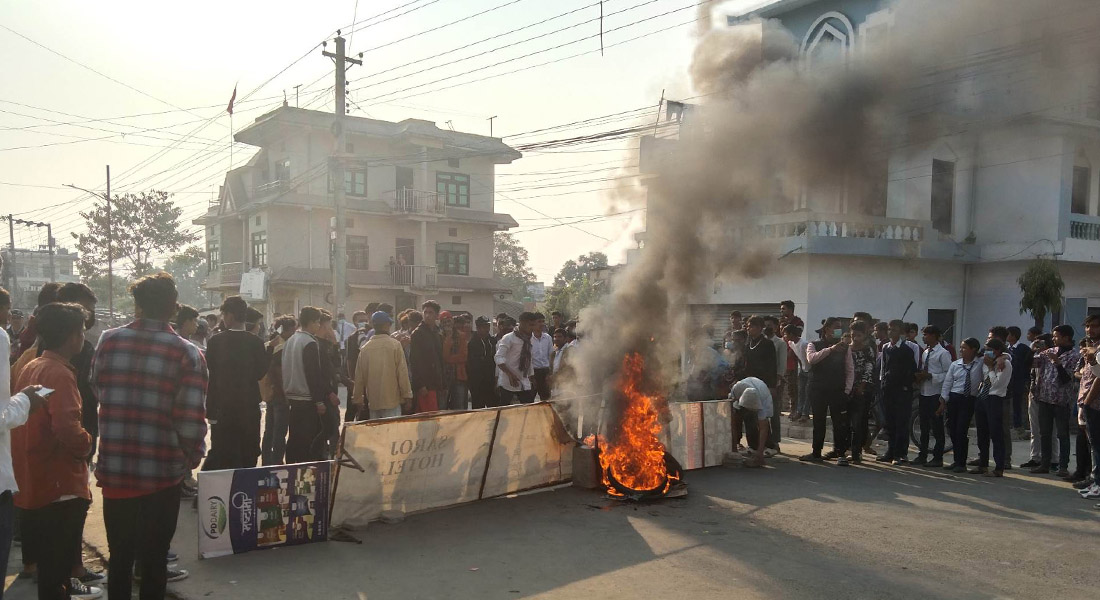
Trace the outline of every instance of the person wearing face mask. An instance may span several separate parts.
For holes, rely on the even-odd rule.
[[[956,473],[966,473],[967,456],[969,447],[969,426],[974,413],[976,397],[982,378],[981,363],[975,359],[980,349],[980,342],[974,338],[967,338],[960,347],[961,358],[951,363],[942,385],[938,414],[946,414],[946,423],[953,445],[953,463],[944,467]]]
[[[807,390],[811,399],[813,416],[813,435],[812,452],[800,457],[801,461],[816,462],[836,457],[838,466],[847,466],[847,446],[851,438],[849,431],[848,397],[854,385],[855,373],[854,363],[849,344],[841,339],[843,331],[837,318],[829,318],[824,321],[820,330],[821,338],[808,344],[806,352],[811,371]],[[827,412],[831,414],[834,444],[834,450],[825,456],[821,455],[825,440]]]
[[[1001,359],[1008,347],[1005,342],[997,338],[990,338],[986,344],[986,349],[982,361],[982,369],[984,380],[975,405],[975,419],[977,428],[979,459],[977,467],[969,471],[972,474],[980,474],[992,477],[1002,477],[1005,465],[1005,438],[1002,432],[1005,414],[1004,405],[1011,379],[1012,365],[1011,360]],[[991,444],[994,466],[992,471],[988,471],[989,451]]]

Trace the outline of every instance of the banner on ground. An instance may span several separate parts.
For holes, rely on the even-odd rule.
[[[491,409],[412,416],[345,425],[342,448],[346,454],[336,473],[332,527],[360,528],[390,511],[405,514],[467,502],[568,480],[571,476],[571,448],[573,443],[550,404],[540,403]]]
[[[693,402],[674,402],[669,404],[669,412],[671,420],[664,429],[663,440],[669,453],[679,462],[683,469],[690,470],[720,465],[725,455],[732,451],[732,439],[731,400],[716,400]]]
[[[325,541],[328,535],[329,519],[329,495],[331,476],[329,461],[253,468],[200,472],[198,476],[199,550],[202,559],[255,550]]]

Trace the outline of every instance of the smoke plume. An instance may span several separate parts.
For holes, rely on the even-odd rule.
[[[640,350],[647,355],[651,378],[667,392],[678,382],[686,335],[691,333],[686,310],[716,277],[747,287],[776,263],[776,250],[753,224],[762,215],[788,213],[806,205],[809,210],[838,211],[814,206],[845,193],[849,213],[860,213],[864,203],[886,196],[888,180],[897,178],[889,164],[890,156],[946,135],[971,136],[1013,123],[1020,114],[1063,116],[1071,107],[1080,108],[1082,86],[1097,84],[1099,1],[972,0],[961,2],[905,0],[891,5],[892,24],[850,49],[825,43],[809,57],[799,52],[799,42],[776,22],[756,20],[707,30],[698,40],[689,70],[700,103],[682,126],[679,137],[651,170],[658,176],[647,181],[648,195],[624,190],[615,201],[648,206],[646,242],[638,260],[617,275],[609,298],[580,315],[584,338],[572,360],[581,372],[579,385],[588,392],[611,384],[625,354]]]

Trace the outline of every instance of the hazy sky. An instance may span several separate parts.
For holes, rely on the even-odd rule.
[[[0,23],[42,46],[0,27],[0,54],[4,67],[0,101],[0,212],[52,223],[58,243],[71,245],[68,233],[82,227],[78,211],[89,207],[92,199],[59,186],[69,183],[102,191],[105,164],[111,164],[113,193],[153,188],[173,191],[187,221],[202,213],[230,163],[230,120],[224,109],[235,83],[239,86],[233,126],[237,130],[282,102],[284,90],[293,106],[295,85],[301,85],[300,106],[332,110],[332,64],[314,47],[344,26],[350,53],[364,52],[364,66],[350,71],[351,114],[390,120],[422,118],[463,131],[488,134],[490,116],[496,116],[493,132],[511,144],[570,137],[654,121],[660,92],[673,99],[694,96],[686,76],[697,22],[696,0],[604,0],[605,55],[600,57],[598,37],[567,44],[599,33],[599,7],[593,0],[376,0],[315,2],[253,1],[172,3],[113,1],[0,2]],[[607,214],[605,193],[616,182],[599,180],[637,172],[637,138],[528,154],[498,171],[497,211],[512,214],[521,225],[514,231],[529,252],[536,277],[549,282],[565,260],[592,250],[606,251],[615,264],[644,224],[644,212],[590,220],[575,226],[550,226]],[[507,136],[649,106],[649,110],[594,124],[511,138]],[[22,229],[16,239],[21,246],[44,242],[46,236]],[[233,164],[240,164],[255,150],[237,145]],[[472,80],[527,67],[522,71],[477,82]],[[593,50],[590,54],[542,66],[546,62]],[[51,50],[97,70],[101,75],[54,54]],[[613,44],[666,29],[635,41]],[[489,50],[485,55],[444,65]]]

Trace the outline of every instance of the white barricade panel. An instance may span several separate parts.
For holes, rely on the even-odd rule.
[[[574,442],[551,405],[547,403],[534,404],[501,408],[488,470],[485,475],[485,483],[482,497],[486,498],[566,481],[572,477],[572,449]]]
[[[671,420],[666,426],[662,437],[668,451],[680,464],[684,470],[690,470],[720,465],[724,456],[732,450],[731,404],[729,400],[694,402],[674,402],[669,404],[669,413]]]
[[[332,518],[332,527],[362,527],[385,511],[393,510],[408,513],[471,501],[478,498],[497,413],[489,410],[384,420],[347,425],[344,434],[344,448],[365,471],[341,465],[339,471]]]
[[[704,450],[704,467],[721,465],[726,455],[731,452],[733,447],[732,432],[732,414],[731,401],[727,400],[701,402],[703,412]]]

